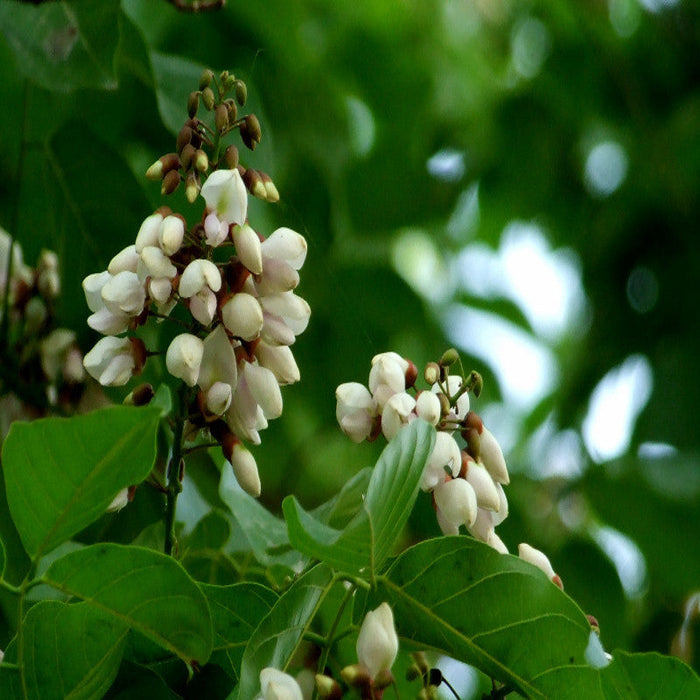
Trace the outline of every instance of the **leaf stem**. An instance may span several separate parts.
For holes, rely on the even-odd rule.
[[[182,490],[182,481],[184,469],[183,448],[183,442],[184,426],[186,418],[187,394],[187,386],[183,383],[179,392],[179,404],[176,410],[176,415],[173,430],[173,443],[167,471],[167,488],[165,518],[165,534],[164,551],[167,555],[171,555],[176,544],[175,521],[177,499]]]

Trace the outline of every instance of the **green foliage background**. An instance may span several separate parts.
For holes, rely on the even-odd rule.
[[[62,1],[36,6],[0,0],[0,225],[18,237],[31,264],[44,246],[56,250],[61,258],[64,290],[59,319],[77,331],[85,351],[95,340],[84,322],[87,312],[79,282],[87,273],[104,268],[112,255],[132,241],[142,219],[161,202],[158,185],[144,180],[145,167],[174,146],[174,137],[185,116],[185,101],[204,66],[231,70],[248,82],[251,108],[263,123],[263,143],[244,162],[270,172],[282,196],[278,206],[254,203],[256,222],[294,227],[308,238],[309,252],[299,292],[312,306],[312,324],[294,347],[303,382],[285,390],[285,416],[270,427],[257,451],[266,505],[279,512],[282,498],[293,491],[306,509],[323,502],[378,456],[381,445],[352,445],[335,426],[334,388],[343,381],[365,381],[372,355],[391,348],[423,365],[451,344],[441,319],[452,301],[494,313],[537,338],[518,302],[460,291],[437,301],[410,284],[395,265],[397,244],[408,229],[426,237],[444,265],[475,240],[495,250],[509,221],[534,222],[544,231],[552,250],[571,249],[579,261],[588,308],[578,325],[556,341],[538,337],[554,354],[559,371],[555,388],[524,414],[505,405],[503,426],[510,434],[511,516],[498,531],[512,551],[523,540],[547,551],[572,597],[599,619],[604,646],[667,653],[682,620],[684,600],[700,586],[700,473],[697,425],[700,343],[696,281],[700,275],[697,234],[700,179],[699,4],[683,0],[654,14],[634,0],[602,2],[312,1],[274,0],[264,3],[230,1],[224,10],[196,15],[179,13],[164,0]],[[652,395],[636,424],[628,451],[613,463],[597,464],[582,451],[578,475],[543,479],[527,442],[544,422],[580,433],[593,388],[609,370],[637,353],[648,358],[654,378]],[[595,196],[586,186],[583,167],[591,144],[609,138],[623,146],[629,165],[624,183],[608,197]],[[640,590],[627,596],[614,566],[593,537],[601,526],[611,526],[633,540],[644,556],[648,573]],[[634,310],[626,296],[630,274],[641,266],[654,272],[659,298],[645,314]],[[515,53],[523,26],[544,32],[531,76],[518,73]],[[428,159],[446,148],[464,154],[464,174],[451,180],[430,175]],[[496,373],[487,358],[464,356],[465,364],[483,372],[486,384],[477,412],[502,400]],[[428,498],[419,499],[407,536],[417,539],[437,532]],[[668,443],[678,450],[664,459],[640,459],[636,448],[646,442]],[[211,476],[193,464],[189,471],[205,498],[212,489]],[[478,217],[467,217],[459,205],[478,185]],[[193,212],[178,191],[172,207]]]

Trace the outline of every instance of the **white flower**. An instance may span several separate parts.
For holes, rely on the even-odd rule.
[[[383,409],[385,404],[394,394],[405,391],[405,374],[409,366],[407,361],[394,352],[387,352],[376,355],[372,360],[372,365],[369,376],[369,389],[377,401],[379,409]]]
[[[480,435],[480,459],[489,473],[496,482],[507,485],[509,482],[509,475],[503,453],[498,442],[489,430],[484,427]]]
[[[254,274],[260,274],[263,269],[262,253],[260,240],[256,232],[248,224],[235,225],[232,230],[232,236],[238,257],[243,265]]]
[[[419,417],[434,426],[439,422],[441,415],[441,407],[439,399],[435,393],[428,391],[421,391],[416,400],[416,412]]]
[[[311,311],[307,302],[293,293],[292,291],[284,292],[260,297],[259,301],[267,320],[271,317],[281,320],[292,332],[296,336],[302,334],[308,325]]]
[[[120,272],[126,271],[136,273],[140,256],[136,249],[136,245],[129,245],[113,257],[108,266],[108,272],[112,275],[116,275]]]
[[[463,524],[470,526],[476,521],[478,508],[476,495],[473,488],[465,479],[456,478],[437,485],[433,491],[437,507],[447,522],[453,526],[458,527]]]
[[[260,496],[261,490],[261,484],[256,461],[252,453],[239,442],[235,442],[231,456],[231,462],[236,479],[243,490],[250,495],[256,498]]]
[[[204,351],[204,345],[201,339],[191,334],[184,333],[175,337],[171,342],[166,353],[166,365],[169,372],[174,376],[183,380],[189,386],[194,386],[197,382]]]
[[[459,446],[455,440],[448,432],[438,431],[434,448],[423,473],[420,486],[422,490],[429,491],[433,489],[439,484],[444,482],[447,474],[453,477],[458,476],[461,466],[461,452]]]
[[[262,366],[245,362],[243,368],[243,375],[246,382],[253,397],[262,409],[266,419],[273,419],[277,418],[282,414],[283,404],[280,387],[273,373],[268,369]]]
[[[128,504],[129,500],[129,487],[124,487],[117,493],[111,502],[106,508],[106,512],[116,512],[124,508]]]
[[[37,265],[37,287],[42,296],[47,299],[54,299],[60,294],[60,279],[58,271],[58,257],[55,252],[44,249],[40,254]]]
[[[260,674],[261,694],[257,700],[303,700],[302,692],[297,682],[293,677],[274,668],[269,667],[262,670]]]
[[[263,325],[263,311],[257,299],[253,296],[244,292],[235,293],[222,307],[221,316],[225,327],[235,336],[247,341],[257,338]]]
[[[496,487],[499,499],[499,509],[491,514],[494,527],[498,526],[500,524],[507,518],[509,511],[508,501],[501,483],[496,483]]]
[[[238,170],[217,170],[211,173],[202,187],[201,194],[205,200],[207,207],[215,212],[220,221],[224,221],[228,224],[244,224],[247,214],[247,193],[245,185]]]
[[[292,352],[290,348],[286,346],[273,346],[261,341],[258,344],[255,350],[255,355],[260,365],[266,367],[272,371],[280,385],[285,385],[297,382],[300,378],[300,373]]]
[[[400,392],[393,395],[387,402],[382,411],[382,418],[381,423],[382,431],[387,440],[391,440],[399,431],[403,427],[409,423],[411,419],[416,417],[414,411],[416,403],[415,399],[410,395],[404,392]]]
[[[209,213],[204,220],[204,227],[205,239],[208,245],[212,247],[217,247],[223,243],[228,236],[229,230],[229,226],[228,222],[219,220],[219,219],[215,213]]]
[[[171,279],[176,276],[177,270],[168,257],[158,246],[146,246],[141,250],[140,255],[141,260],[139,265],[138,272],[140,279],[144,281],[147,276],[154,278],[164,278]]]
[[[261,296],[295,289],[299,282],[298,270],[302,267],[306,257],[307,245],[303,236],[288,228],[280,228],[273,232],[261,245],[263,264],[262,273],[255,278],[256,289]]]
[[[447,520],[442,512],[439,508],[436,508],[436,516],[437,522],[443,535],[459,535],[459,526],[453,524]]]
[[[187,265],[180,278],[178,290],[181,297],[190,299],[189,309],[194,318],[203,325],[208,326],[213,321],[217,306],[217,301],[215,293],[221,289],[222,281],[220,271],[214,263],[205,259],[196,259]]]
[[[494,527],[493,523],[492,512],[491,512],[479,507],[475,521],[470,525],[467,526],[471,535],[482,542],[488,542],[492,537],[494,533]]]
[[[40,342],[40,355],[42,368],[47,378],[51,381],[56,381],[61,373],[62,375],[68,352],[71,348],[75,346],[76,339],[76,335],[74,331],[63,328],[58,328],[53,331]]]
[[[518,551],[519,557],[542,570],[547,576],[551,580],[558,577],[555,572],[548,557],[542,552],[526,543],[521,543],[518,547]]]
[[[135,251],[140,254],[146,246],[160,246],[160,230],[163,219],[162,215],[158,213],[154,213],[145,219],[142,224],[137,235],[135,243]]]
[[[209,411],[216,415],[223,415],[229,407],[237,384],[237,369],[234,349],[222,325],[218,325],[203,341],[203,353],[197,383],[206,395],[206,404]]]
[[[84,279],[82,284],[88,306],[93,313],[87,320],[88,325],[95,330],[106,335],[117,335],[127,330],[132,319],[131,315],[121,311],[113,312],[106,307],[102,295],[102,290],[113,277],[107,270],[100,273],[93,273]]]
[[[164,218],[159,230],[159,244],[164,253],[168,256],[175,254],[181,247],[184,237],[185,229],[183,220],[177,216],[171,215]]]
[[[367,613],[361,626],[357,641],[356,649],[359,662],[368,669],[373,680],[382,671],[389,671],[397,656],[399,643],[394,625],[393,612],[385,601],[376,609]]]
[[[486,543],[500,553],[505,554],[509,554],[508,550],[506,546],[498,535],[493,531],[491,531]]]
[[[89,353],[85,355],[83,363],[87,372],[102,385],[123,386],[132,377],[137,366],[134,353],[134,345],[131,339],[108,336],[99,340]]]
[[[466,392],[461,395],[452,409],[448,417],[454,420],[459,421],[463,420],[469,411],[470,407],[469,394]],[[457,375],[451,375],[447,377],[447,387],[450,398],[454,398],[460,390],[463,382],[461,377]],[[439,383],[433,385],[432,391],[436,393],[444,393]]]
[[[479,464],[473,460],[469,459],[467,465],[466,481],[472,486],[476,494],[479,507],[491,511],[498,511],[500,507],[500,500],[498,491],[492,478],[483,465]]]
[[[357,443],[361,442],[371,435],[377,413],[376,402],[364,385],[354,382],[340,384],[335,391],[337,401],[336,418],[343,432],[352,440]]]
[[[101,296],[105,306],[113,315],[126,314],[133,317],[138,316],[143,310],[146,298],[144,286],[135,273],[128,271],[122,271],[109,278],[101,289]]]

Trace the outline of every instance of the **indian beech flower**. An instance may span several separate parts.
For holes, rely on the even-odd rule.
[[[261,341],[258,344],[255,350],[255,355],[260,365],[266,367],[272,371],[280,385],[285,385],[297,382],[300,378],[300,373],[294,357],[290,348],[286,346],[274,346]]]
[[[394,394],[406,391],[405,375],[409,363],[395,352],[387,352],[376,355],[372,360],[372,365],[369,376],[369,389],[377,401],[379,409],[383,409],[385,404]]]
[[[356,649],[359,662],[369,670],[371,678],[375,678],[381,671],[389,671],[395,660],[398,652],[398,638],[395,630],[392,610],[385,601],[376,609],[367,613],[361,626],[357,641]]]
[[[140,254],[145,247],[150,246],[160,246],[160,231],[163,218],[162,214],[158,213],[154,213],[145,219],[142,223],[137,235],[135,243],[135,251]]]
[[[336,417],[343,432],[352,440],[357,443],[361,442],[367,438],[372,432],[377,414],[376,402],[366,387],[356,381],[339,385],[336,390],[337,405],[336,410]]]
[[[310,316],[310,308],[307,302],[293,293],[292,291],[284,292],[260,297],[259,301],[264,313],[268,316],[276,317],[282,321],[292,332],[294,336],[299,335],[305,330],[308,324]]]
[[[126,271],[136,273],[140,256],[136,249],[136,245],[130,245],[125,248],[114,256],[110,262],[107,271],[112,275],[116,275],[120,272]]]
[[[507,485],[509,482],[509,476],[505,460],[500,445],[489,430],[483,427],[480,437],[480,459],[495,481]]]
[[[237,481],[243,490],[250,495],[256,498],[260,496],[261,492],[261,484],[256,461],[252,453],[240,442],[236,442],[233,447],[230,457],[230,461]]]
[[[246,341],[251,341],[258,337],[263,326],[263,311],[257,299],[253,296],[244,292],[239,292],[231,297],[221,308],[221,315],[224,325],[234,336]]]
[[[391,396],[386,403],[382,411],[382,418],[381,423],[382,431],[387,440],[391,440],[399,431],[402,427],[408,424],[412,418],[416,418],[414,411],[416,404],[415,399],[410,395],[404,392],[400,392]]]
[[[185,230],[184,222],[179,216],[169,215],[164,218],[159,229],[159,244],[164,253],[168,256],[174,255],[179,250],[183,243]]]
[[[542,552],[526,543],[521,543],[518,547],[518,551],[519,557],[542,570],[550,580],[563,589],[560,577],[556,574],[548,557]]]
[[[419,417],[434,426],[439,422],[441,415],[441,407],[440,402],[436,394],[428,391],[421,391],[416,400],[416,412]]]
[[[180,278],[178,290],[181,297],[190,299],[189,309],[194,318],[204,326],[210,325],[214,318],[217,306],[217,301],[215,293],[221,289],[222,281],[220,271],[214,263],[206,259],[196,259],[187,265]]]
[[[204,345],[201,339],[191,334],[184,333],[175,337],[171,342],[166,353],[166,365],[169,372],[177,378],[181,379],[189,386],[194,386],[197,382],[204,352]]]
[[[425,491],[429,491],[445,481],[446,475],[454,477],[458,475],[461,467],[461,454],[459,446],[455,440],[449,433],[439,430],[436,434],[436,442],[421,479],[420,488]]]
[[[99,340],[93,348],[85,356],[83,362],[87,372],[102,385],[121,386],[127,383],[136,371],[140,371],[145,355],[142,340],[108,336]]]
[[[117,512],[122,509],[128,504],[129,500],[129,488],[124,486],[115,496],[111,502],[106,508],[106,512]]]
[[[234,349],[222,325],[218,325],[203,341],[203,354],[197,381],[198,386],[205,392],[205,405],[210,413],[216,415],[223,415],[229,408],[237,383],[237,369]]]
[[[269,667],[262,670],[260,673],[261,695],[255,700],[303,700],[302,692],[296,680],[291,676],[274,668]]]
[[[484,466],[476,462],[472,459],[467,460],[467,469],[465,479],[473,488],[476,495],[479,507],[491,511],[498,511],[500,507],[500,500],[498,491],[492,478]]]
[[[218,170],[210,174],[201,189],[201,195],[205,200],[207,207],[215,213],[219,220],[231,224],[243,224],[247,216],[247,193],[245,185],[238,170]]]
[[[469,411],[470,405],[469,395],[466,392],[457,399],[456,405],[452,409],[449,417],[457,421],[463,420]],[[462,377],[455,375],[451,375],[447,377],[446,387],[449,392],[449,396],[451,399],[458,394],[463,382]],[[433,384],[432,391],[436,393],[444,393],[440,383]]]
[[[436,486],[433,492],[437,506],[445,520],[452,526],[457,527],[463,524],[470,526],[476,521],[478,508],[476,492],[466,480],[459,478],[454,478],[446,481]]]
[[[260,240],[256,232],[247,223],[233,226],[232,231],[232,237],[236,250],[236,252],[242,264],[251,272],[256,275],[262,273],[263,267],[261,244]]]
[[[101,296],[105,306],[113,314],[126,314],[130,316],[138,316],[143,310],[146,298],[144,286],[135,273],[128,271],[124,271],[111,276],[102,287]]]

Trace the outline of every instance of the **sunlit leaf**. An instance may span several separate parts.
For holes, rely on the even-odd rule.
[[[400,431],[383,452],[373,471],[362,508],[344,530],[337,530],[315,519],[301,507],[293,496],[288,496],[282,504],[292,544],[300,550],[327,563],[331,566],[350,573],[379,569],[391,551],[407,520],[418,492],[420,479],[434,444],[434,429],[423,421],[416,420]]]
[[[137,547],[107,544],[93,545],[67,555],[56,561],[42,577],[42,581],[62,592],[80,599],[96,609],[109,613],[146,637],[188,663],[193,662],[203,665],[208,660],[212,646],[212,624],[208,604],[200,589],[175,560],[163,554]]]
[[[159,415],[157,409],[121,407],[108,408],[68,419],[49,418],[27,423],[14,423],[3,446],[2,456],[8,504],[24,546],[32,558],[45,553],[97,519],[105,510],[120,489],[143,481],[150,472],[155,456],[155,436]]]

